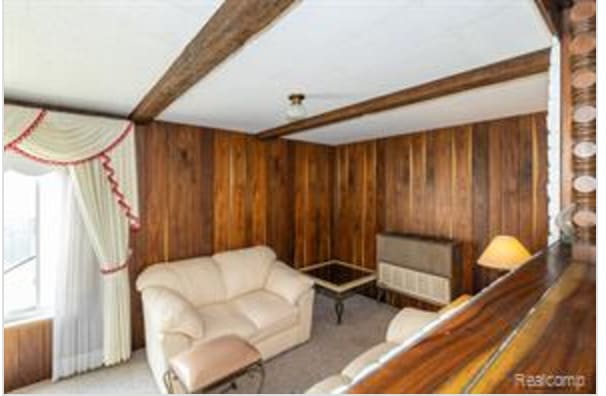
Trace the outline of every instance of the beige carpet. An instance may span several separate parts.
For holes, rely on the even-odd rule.
[[[383,340],[388,323],[397,311],[394,307],[379,303],[366,297],[357,295],[346,300],[343,325],[336,326],[333,300],[318,294],[315,304],[312,336],[309,342],[276,357],[266,363],[266,375],[263,393],[301,393],[317,382],[328,376],[339,372],[348,362],[367,349]],[[144,350],[137,350],[129,362],[118,366],[100,369],[54,383],[45,381],[20,389],[14,393],[158,393],[147,364]],[[238,389],[233,393],[251,393],[255,391],[257,378],[244,377],[238,380]]]

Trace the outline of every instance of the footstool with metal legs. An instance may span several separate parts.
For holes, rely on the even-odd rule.
[[[257,393],[261,393],[265,374],[262,358],[258,350],[244,339],[234,335],[220,337],[206,342],[195,345],[191,348],[176,355],[169,362],[169,367],[164,376],[164,380],[168,393],[202,393],[226,383],[231,383],[227,390],[235,387],[235,379],[246,373],[258,373],[260,378]],[[183,391],[174,387],[177,383],[181,385]]]

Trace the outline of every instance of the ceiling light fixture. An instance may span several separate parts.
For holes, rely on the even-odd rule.
[[[290,95],[289,94],[288,98],[290,102],[287,109],[286,114],[286,118],[290,121],[296,121],[305,118],[307,114],[307,112],[302,102],[305,98],[305,95],[301,93],[294,93]]]

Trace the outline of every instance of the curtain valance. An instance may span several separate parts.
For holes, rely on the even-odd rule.
[[[71,114],[13,105],[4,105],[4,150],[13,152],[44,164],[61,166],[81,164],[95,160],[100,162],[108,180],[116,202],[126,215],[131,227],[139,228],[136,180],[135,145],[134,140],[134,125],[130,121],[91,116]]]

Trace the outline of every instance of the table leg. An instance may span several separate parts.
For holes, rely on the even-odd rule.
[[[382,288],[378,287],[376,287],[376,299],[377,303],[383,302],[382,301],[385,296],[385,292]]]
[[[173,381],[176,379],[176,376],[172,373],[171,369],[167,370],[163,376],[163,380],[166,388],[167,389],[167,393],[172,394],[174,393]]]
[[[342,317],[344,309],[344,306],[343,301],[341,297],[337,297],[335,303],[335,309],[337,317],[337,323],[339,326],[342,322]]]
[[[264,384],[265,377],[265,373],[264,366],[262,362],[260,362],[256,367],[257,370],[259,371],[260,379],[259,385],[256,393],[258,394],[262,393],[262,389]]]

